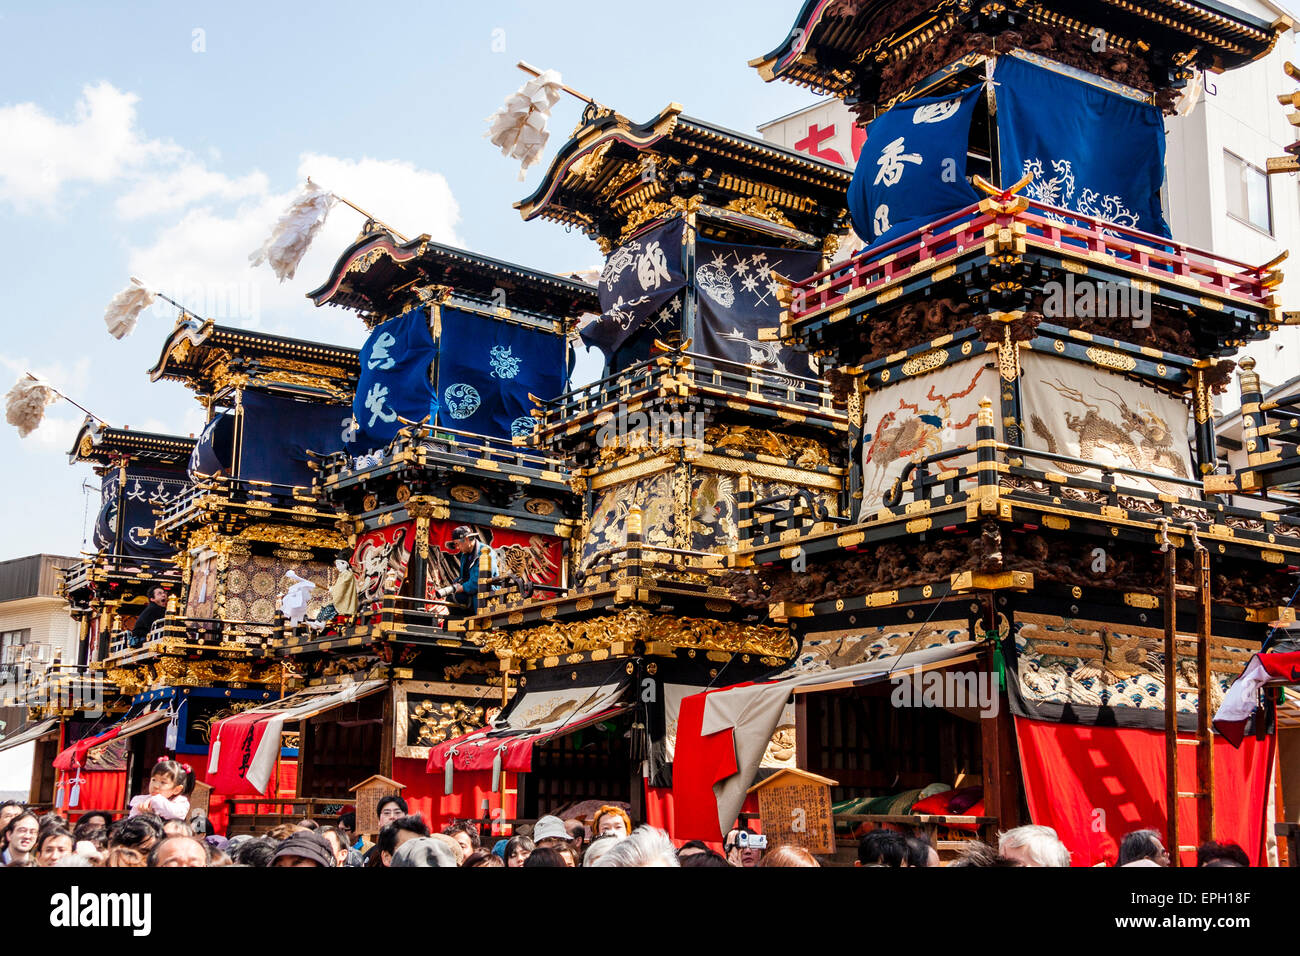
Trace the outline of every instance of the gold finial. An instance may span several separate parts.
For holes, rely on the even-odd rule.
[[[1240,390],[1243,394],[1259,392],[1261,387],[1260,377],[1256,371],[1256,360],[1252,357],[1246,356],[1241,359],[1239,366],[1240,370],[1239,385]]]
[[[632,505],[629,509],[626,521],[626,530],[628,535],[641,535],[643,530],[642,510],[639,505]]]
[[[1240,361],[1239,365],[1242,370],[1248,372],[1253,371],[1256,366],[1256,361],[1253,357],[1247,356]]]
[[[994,427],[994,423],[991,398],[985,397],[980,400],[979,407],[977,426],[983,428],[990,428]]]

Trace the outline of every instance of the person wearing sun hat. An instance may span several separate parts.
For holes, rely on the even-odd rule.
[[[313,831],[302,830],[291,834],[277,846],[270,866],[275,867],[331,867],[335,865],[333,849],[325,838]]]

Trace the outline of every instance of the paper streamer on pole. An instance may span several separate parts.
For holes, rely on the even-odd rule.
[[[522,181],[528,168],[538,163],[549,137],[547,126],[551,110],[559,100],[563,86],[560,74],[553,70],[547,70],[528,81],[517,91],[509,96],[503,106],[488,119],[489,129],[486,135],[492,143],[500,148],[503,155],[520,161],[521,166],[518,178]]]
[[[6,421],[17,428],[21,437],[26,438],[30,433],[38,428],[43,420],[46,408],[58,400],[59,394],[54,388],[42,379],[27,373],[14,384],[6,396]]]
[[[140,312],[153,304],[156,298],[156,293],[148,289],[140,279],[131,276],[128,286],[116,295],[111,301],[105,312],[104,319],[109,332],[115,338],[120,340],[133,332],[137,325]]]
[[[318,231],[324,224],[331,208],[338,199],[335,195],[309,180],[303,190],[293,201],[277,221],[270,236],[261,247],[249,255],[252,268],[267,262],[281,281],[292,279],[298,266]]]

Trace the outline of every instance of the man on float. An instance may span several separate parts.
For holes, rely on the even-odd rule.
[[[480,555],[486,546],[479,538],[477,532],[470,526],[459,526],[453,530],[449,546],[452,553],[459,555],[459,573],[456,581],[437,590],[436,597],[452,602],[471,614],[476,613],[478,609]],[[495,554],[488,548],[490,560],[490,575],[495,577],[497,573]]]

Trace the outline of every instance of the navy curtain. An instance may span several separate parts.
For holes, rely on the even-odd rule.
[[[978,196],[966,180],[968,143],[973,112],[980,101],[981,85],[975,85],[955,94],[907,101],[879,116],[871,124],[848,191],[848,203],[855,232],[871,246],[887,242],[977,202]]]
[[[457,430],[506,439],[530,435],[535,422],[530,413],[534,406],[528,398],[529,393],[546,400],[557,398],[565,389],[565,338],[561,335],[455,309],[443,308],[438,363],[438,386],[441,398],[439,424]]]
[[[1036,178],[1022,193],[1033,199],[1163,237],[1172,235],[1161,211],[1160,192],[1164,174],[1165,137],[1162,117],[1158,108],[1007,55],[996,60],[995,77],[1002,186],[1009,186],[1030,171]]]
[[[353,406],[354,434],[349,435],[346,446],[351,454],[358,454],[386,446],[402,427],[399,416],[417,422],[437,414],[437,400],[429,375],[431,366],[437,355],[437,348],[429,329],[429,315],[427,309],[415,309],[381,324],[372,331],[360,353],[361,370]]]
[[[176,550],[154,536],[155,509],[161,510],[188,487],[187,478],[177,473],[130,466],[127,471],[125,483],[120,480],[120,472],[115,472],[103,479],[101,494],[101,509],[95,526],[94,541],[97,549],[110,550],[114,547],[119,521],[123,532],[119,553],[130,557],[157,558],[171,556]]]
[[[578,330],[585,344],[599,348],[608,359],[631,337],[644,326],[658,335],[679,327],[681,302],[677,294],[687,284],[683,265],[684,217],[679,217],[656,227],[620,247],[609,255],[601,275],[598,290],[603,315]]]
[[[211,476],[223,471],[229,473],[233,465],[235,420],[233,414],[218,414],[208,422],[192,452],[188,468],[189,476],[192,482],[199,475]]]
[[[240,448],[239,477],[246,480],[266,481],[284,485],[311,486],[315,474],[309,465],[308,451],[318,455],[326,455],[343,450],[345,431],[349,424],[349,409],[345,406],[306,402],[246,389],[242,396],[243,420]]]
[[[698,311],[694,350],[710,356],[805,376],[814,375],[807,353],[784,347],[777,341],[759,341],[758,329],[777,329],[782,308],[777,298],[778,284],[772,273],[798,281],[815,273],[821,257],[818,251],[746,246],[700,239],[696,242],[695,292]]]

